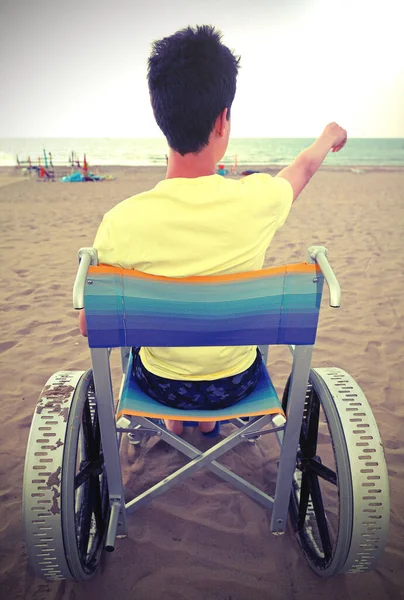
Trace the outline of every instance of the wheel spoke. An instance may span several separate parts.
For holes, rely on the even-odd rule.
[[[301,485],[300,492],[300,498],[298,510],[297,527],[298,531],[302,529],[304,525],[306,517],[309,500],[310,492],[310,482],[309,478],[306,473],[302,473]]]
[[[99,476],[91,475],[89,483],[89,491],[88,496],[89,502],[88,511],[89,521],[87,521],[88,528],[85,533],[82,547],[83,551],[82,558],[87,566],[87,567],[91,565],[93,560],[99,549],[99,541],[103,538],[105,527],[103,520],[102,509],[102,505]],[[92,534],[91,544],[89,548],[90,536]]]
[[[94,469],[89,469],[88,474],[86,479],[88,482],[86,493],[86,501],[82,504],[80,517],[78,545],[82,563],[89,566],[99,548],[99,542],[103,537],[105,529],[105,514],[107,505],[102,499],[100,478],[98,473],[94,473]],[[90,535],[93,527],[94,529],[93,533],[95,537],[89,549]],[[94,528],[93,516],[95,520],[95,526]]]
[[[93,452],[94,458],[98,457],[100,453],[101,442],[101,438],[99,422],[98,417],[98,412],[96,409],[95,412],[93,424]]]
[[[101,493],[100,486],[100,482],[99,477],[92,477],[93,482],[92,485],[94,485],[94,503],[93,510],[97,528],[101,533],[104,528],[102,509]]]
[[[79,508],[78,548],[83,566],[90,566],[91,562],[98,551],[99,545],[98,539],[102,539],[105,527],[100,486],[100,476],[103,472],[104,459],[101,450],[101,438],[96,406],[92,414],[88,398],[83,407],[82,418],[82,440],[85,458],[81,463],[79,472],[75,475],[75,490],[85,483],[86,487],[84,493],[85,497],[83,502]],[[91,549],[89,546],[92,529],[96,539],[91,542]]]
[[[310,411],[308,417],[308,442],[310,445],[310,455],[313,456],[316,454],[317,448],[318,432],[319,426],[320,404],[317,396],[312,388],[310,398]]]
[[[310,458],[306,464],[306,468],[310,470],[310,471],[314,473],[322,479],[336,486],[338,482],[337,480],[337,476],[336,472],[329,468],[324,465],[315,458]]]
[[[316,518],[317,525],[320,536],[324,554],[326,559],[330,558],[332,554],[332,547],[323,503],[321,491],[317,475],[313,473],[310,473],[311,485],[311,494],[312,502]]]
[[[85,454],[85,458],[89,458],[92,456],[94,445],[93,427],[90,410],[89,403],[85,402],[83,409],[82,417],[82,421],[81,425],[83,434],[82,436]]]
[[[309,398],[306,400],[307,404],[307,412],[302,424],[302,428],[300,438],[300,446],[302,454],[304,458],[310,458],[316,455],[317,449],[318,431],[319,421],[320,405],[316,394],[313,389],[311,389]]]
[[[79,472],[75,475],[75,490],[86,481],[88,480],[91,475],[97,476],[102,474],[103,470],[104,458],[102,453],[93,460],[82,461]]]
[[[79,536],[78,543],[78,547],[81,558],[83,564],[87,563],[88,546],[90,534],[91,527],[92,507],[93,502],[92,501],[92,487],[90,483],[87,492],[87,501],[82,504],[80,508]]]
[[[92,469],[92,463],[89,461],[83,461],[80,466],[80,471],[76,474],[75,479],[75,490],[76,490],[84,483],[88,480],[91,475]]]

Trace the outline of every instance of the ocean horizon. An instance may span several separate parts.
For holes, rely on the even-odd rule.
[[[54,165],[68,165],[73,152],[81,162],[85,154],[89,165],[133,166],[165,166],[165,156],[168,152],[168,147],[164,138],[7,138],[0,140],[0,166],[16,166],[17,160],[24,162],[30,158],[33,164],[38,164],[38,158],[43,162],[45,153],[48,161],[50,151]],[[241,165],[280,165],[289,164],[305,148],[313,142],[315,138],[232,138],[225,156],[221,162],[227,166],[234,164],[235,160]],[[391,166],[404,167],[404,138],[349,138],[343,150],[337,153],[329,153],[324,162],[327,166]]]

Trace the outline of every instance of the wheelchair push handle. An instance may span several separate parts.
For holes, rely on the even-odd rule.
[[[87,276],[88,269],[90,265],[98,265],[98,256],[95,248],[81,248],[78,253],[79,264],[73,288],[73,307],[78,310],[84,308],[84,288]]]
[[[328,251],[324,246],[311,246],[308,250],[310,259],[318,264],[327,283],[329,290],[329,301],[330,307],[339,308],[341,304],[341,291],[339,283],[328,261],[327,257]]]
[[[334,308],[339,308],[341,303],[341,292],[339,283],[328,261],[327,256],[328,250],[323,246],[312,246],[308,248],[309,260],[318,264],[321,270],[329,288],[330,300],[330,306]],[[81,248],[78,253],[79,265],[74,284],[73,291],[73,307],[78,310],[84,308],[84,290],[88,269],[90,265],[98,265],[98,256],[96,248]]]

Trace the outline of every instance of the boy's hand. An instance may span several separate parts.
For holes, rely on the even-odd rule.
[[[330,140],[331,144],[331,148],[332,152],[337,152],[343,148],[347,140],[347,132],[336,123],[334,122],[327,125],[324,130],[322,135]]]

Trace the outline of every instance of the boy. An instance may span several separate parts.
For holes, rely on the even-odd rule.
[[[215,167],[225,154],[230,134],[230,111],[235,94],[239,60],[221,41],[221,34],[210,26],[189,27],[154,43],[148,66],[148,80],[151,102],[157,123],[167,139],[170,148],[166,178],[153,189],[127,199],[105,214],[94,242],[100,262],[153,274],[174,277],[233,273],[262,269],[265,252],[275,233],[285,222],[292,204],[321,164],[328,152],[341,150],[346,141],[346,132],[335,123],[329,124],[314,144],[300,154],[294,162],[275,177],[265,174],[254,174],[239,180],[226,179],[215,173]],[[150,396],[162,403],[181,408],[197,408],[214,409],[232,405],[246,396],[253,390],[260,376],[260,358],[258,348],[248,347],[169,348],[148,348],[134,349],[134,375],[140,387]],[[178,435],[182,433],[184,423],[166,420],[166,427]],[[205,434],[218,431],[215,423],[199,423],[199,429]],[[85,317],[83,312],[80,316],[80,331],[86,335]]]

